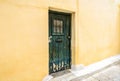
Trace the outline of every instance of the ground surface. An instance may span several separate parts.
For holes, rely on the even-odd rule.
[[[120,81],[120,63],[118,63],[116,64],[111,66],[101,71],[90,76],[86,78],[82,78],[81,80],[81,78],[77,78],[70,81]]]

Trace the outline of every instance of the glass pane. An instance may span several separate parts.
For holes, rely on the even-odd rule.
[[[57,20],[54,20],[54,30],[53,30],[55,34],[57,31]]]
[[[63,23],[64,22],[60,21],[60,33],[63,33]]]
[[[63,21],[61,20],[54,20],[54,24],[53,33],[58,34],[62,34],[63,32]]]

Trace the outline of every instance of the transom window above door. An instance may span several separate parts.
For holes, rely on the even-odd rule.
[[[53,35],[62,35],[63,33],[63,21],[62,20],[54,19],[53,22]]]

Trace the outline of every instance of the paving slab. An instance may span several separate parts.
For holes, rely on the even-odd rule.
[[[105,74],[101,73],[98,73],[92,76],[92,77],[98,80],[99,81],[114,81]],[[89,81],[90,81],[90,80],[89,79]]]
[[[109,67],[105,68],[105,69],[90,76],[86,78],[77,78],[73,80],[70,81],[120,81],[120,63],[116,63],[118,64],[112,65]]]
[[[119,81],[120,81],[120,67],[117,67],[117,65],[115,66],[113,66],[107,69],[102,72],[104,74],[110,78],[113,79],[117,79],[118,77]]]
[[[102,63],[98,63],[94,65],[88,66],[90,68],[85,68],[82,70],[75,72],[75,73],[71,71],[72,72],[68,71],[64,72],[57,73],[59,74],[56,73],[52,75],[54,77],[48,81],[120,81],[120,54],[119,57],[114,58],[114,59],[102,61]],[[102,67],[103,66],[105,67],[101,69],[95,69],[96,68]],[[104,66],[104,62],[105,64],[106,62],[107,66]],[[115,62],[115,59],[119,59],[117,60]],[[95,70],[94,72],[94,68]],[[94,67],[91,67],[92,66]],[[78,75],[80,76],[77,76]]]
[[[100,81],[92,77],[90,77],[88,78],[80,81]]]

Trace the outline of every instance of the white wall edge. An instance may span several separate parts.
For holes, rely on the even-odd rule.
[[[78,71],[84,69],[86,67],[82,64],[78,65],[72,65],[71,69],[69,70],[72,71]]]
[[[97,62],[93,64],[87,65],[89,66],[84,66],[83,64],[77,65],[72,65],[72,68],[69,70],[72,71],[68,74],[63,75],[55,78],[52,77],[54,76],[48,75],[41,81],[52,81],[50,80],[54,79],[54,81],[59,81],[57,80],[64,81],[68,81],[78,77],[80,77],[90,74],[94,73],[107,67],[111,65],[115,64],[115,63],[120,61],[120,53],[119,55],[113,56],[110,57],[101,61]]]
[[[98,71],[110,65],[116,63],[114,62],[120,61],[120,55],[115,55],[117,56],[113,56],[103,60],[99,62],[97,62],[93,64],[87,66],[83,69],[78,71],[77,70],[75,71],[76,70],[71,70],[72,73],[76,76],[82,76],[93,73],[94,72]]]
[[[49,75],[45,76],[45,78],[41,81],[49,81],[54,77],[50,75]]]

